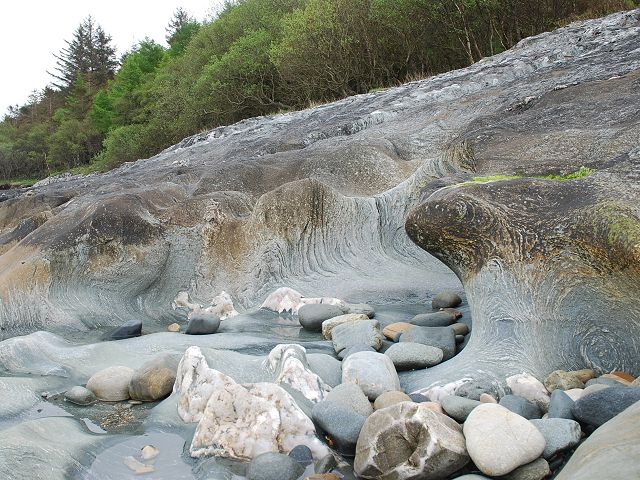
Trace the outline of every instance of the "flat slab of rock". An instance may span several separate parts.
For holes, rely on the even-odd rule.
[[[314,332],[321,332],[323,322],[331,318],[343,315],[345,312],[341,306],[328,304],[322,304],[309,304],[301,306],[298,311],[299,321],[302,327],[306,330]]]
[[[333,328],[331,333],[334,350],[338,353],[346,349],[355,345],[365,345],[369,346],[375,350],[379,350],[382,345],[383,337],[380,331],[378,321],[366,319],[353,322],[343,323]]]
[[[456,344],[454,331],[448,327],[420,327],[416,326],[401,335],[399,342],[403,343],[407,342],[423,344],[438,348],[443,351],[443,360],[447,360],[453,357],[456,353]]]
[[[359,352],[351,355],[343,361],[343,383],[354,383],[360,386],[365,395],[372,401],[384,392],[400,390],[400,384],[398,376],[394,366],[390,358],[384,354],[373,352]]]
[[[111,339],[115,340],[119,340],[137,337],[141,336],[142,326],[142,321],[138,320],[130,320],[119,327],[111,333]]]
[[[329,319],[322,322],[322,334],[324,338],[328,340],[332,340],[332,330],[339,325],[347,323],[355,322],[365,320],[369,320],[368,316],[364,314],[344,314]]]
[[[147,362],[137,369],[131,379],[129,385],[129,395],[131,399],[143,401],[155,401],[163,398],[171,394],[175,382],[178,363],[178,359],[171,355],[167,354],[161,354]]]
[[[482,404],[474,409],[467,418],[463,429],[468,452],[476,466],[485,474],[491,476],[506,475],[520,466],[531,462],[539,457],[543,453],[545,446],[545,438],[531,422],[498,404]]]
[[[530,420],[533,425],[543,434],[546,444],[543,454],[544,458],[549,459],[558,452],[572,447],[580,441],[582,434],[580,426],[576,421],[568,419],[558,418],[548,418],[546,419],[538,419]]]
[[[94,393],[97,398],[104,401],[109,401],[113,402],[127,400],[129,399],[129,383],[134,374],[134,370],[125,366],[113,366],[102,370],[96,373],[88,380],[86,388]]]
[[[594,427],[599,427],[623,411],[627,408],[640,400],[640,388],[632,387],[609,387],[581,397],[573,406],[572,411],[574,418],[581,422]]]
[[[397,371],[403,371],[417,369],[422,369],[439,364],[442,360],[444,355],[441,349],[424,344],[409,342],[401,342],[392,346],[384,352],[392,361]]]
[[[354,470],[359,478],[372,479],[411,479],[444,478],[463,467],[469,460],[461,427],[453,420],[444,415],[434,412],[418,403],[402,402],[374,412],[365,422],[358,440],[354,465]]]

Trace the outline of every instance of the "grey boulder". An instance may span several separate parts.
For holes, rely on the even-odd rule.
[[[98,399],[105,401],[121,401],[129,399],[129,383],[134,374],[134,370],[125,366],[114,366],[103,369],[91,376],[87,383],[86,388],[92,391]]]
[[[307,304],[299,308],[298,313],[299,321],[302,327],[306,330],[314,332],[322,332],[322,323],[327,319],[342,315],[344,314],[343,309],[339,306],[327,304]]]
[[[572,411],[574,418],[584,424],[594,427],[599,427],[620,413],[633,404],[640,400],[640,388],[632,387],[609,387],[582,397],[575,402]]]
[[[454,323],[457,318],[454,312],[448,311],[441,311],[437,312],[415,315],[408,323],[418,326],[435,327],[448,326]]]
[[[444,355],[442,360],[447,360],[453,357],[456,352],[455,332],[450,327],[421,327],[417,326],[408,330],[401,335],[399,342],[403,342],[419,343],[441,349]]]
[[[333,344],[336,354],[354,345],[366,345],[377,351],[382,346],[383,336],[380,330],[378,320],[362,320],[353,322],[343,323],[333,328],[331,334]]]
[[[384,354],[373,352],[359,352],[351,355],[343,361],[343,383],[353,383],[359,385],[369,400],[374,401],[381,394],[387,391],[391,391],[400,390],[400,384],[398,376],[394,366],[389,357]]]
[[[580,441],[582,433],[579,423],[573,420],[560,418],[549,418],[545,419],[534,419],[529,421],[541,432],[545,439],[546,444],[543,454],[544,459],[549,459],[558,452],[572,447]]]
[[[437,294],[432,300],[432,309],[450,308],[454,308],[458,306],[463,302],[459,295],[454,292],[450,291],[444,291]]]
[[[142,321],[138,320],[130,320],[119,327],[111,333],[111,339],[115,340],[119,340],[137,337],[141,335],[142,325]]]
[[[325,400],[339,403],[351,409],[363,417],[367,417],[373,413],[373,407],[359,386],[353,383],[342,383],[334,388],[326,395]]]
[[[191,335],[204,335],[216,333],[220,325],[220,318],[213,314],[205,312],[193,313],[189,316],[189,321],[185,333]]]
[[[366,418],[344,404],[333,401],[325,401],[315,404],[312,410],[312,420],[319,434],[325,438],[331,447],[343,455],[348,456],[354,456],[359,434]]]
[[[542,412],[538,406],[532,402],[524,398],[517,395],[505,395],[500,399],[499,404],[523,417],[527,419],[537,419],[542,417]]]
[[[460,423],[464,422],[473,409],[482,404],[480,401],[469,399],[463,397],[452,395],[446,395],[440,401],[441,405],[445,413]]]
[[[246,472],[246,478],[249,480],[295,480],[304,472],[304,468],[294,459],[286,455],[279,453],[268,452],[257,456],[249,463]]]
[[[392,361],[397,371],[401,371],[417,369],[422,369],[436,365],[442,361],[444,355],[441,349],[424,344],[408,342],[403,342],[391,346],[384,352]]]
[[[554,418],[573,419],[572,409],[575,402],[562,390],[556,389],[551,393],[549,406],[547,414],[549,418]]]

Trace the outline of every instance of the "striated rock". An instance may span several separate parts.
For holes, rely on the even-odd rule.
[[[304,297],[300,292],[288,287],[280,287],[269,295],[262,304],[260,308],[268,309],[280,313],[285,312],[289,312],[294,315],[299,314],[299,310],[302,306],[320,304],[339,306],[341,310],[339,315],[347,312],[343,311],[347,308],[342,300],[336,298],[322,297]]]
[[[345,359],[343,363],[343,383],[354,383],[360,386],[365,395],[373,402],[378,396],[387,391],[394,391],[400,389],[400,383],[396,370],[388,356],[375,352],[357,352]]]
[[[460,305],[462,301],[459,295],[454,292],[450,291],[444,291],[439,293],[433,298],[432,303],[432,309],[450,308],[454,308]]]
[[[617,415],[636,402],[640,401],[640,388],[614,387],[609,387],[583,396],[576,401],[572,409],[572,413],[575,419],[585,424],[595,427],[599,427]]]
[[[304,471],[304,467],[299,464],[296,460],[288,456],[278,453],[269,452],[258,455],[250,462],[246,472],[246,476],[247,480],[296,480]]]
[[[437,479],[446,477],[464,466],[469,460],[461,427],[454,421],[444,415],[431,411],[422,404],[403,402],[375,412],[366,420],[359,437],[354,465],[354,470],[359,478],[372,479],[411,479],[430,478]]]
[[[409,329],[413,327],[413,325],[409,323],[403,322],[398,322],[387,325],[383,328],[382,332],[385,337],[390,340],[394,342],[398,340],[401,334],[405,332]]]
[[[354,322],[342,323],[332,329],[331,334],[334,348],[337,353],[355,345],[365,345],[369,346],[375,350],[381,349],[383,337],[380,331],[378,320],[364,320],[358,320]]]
[[[408,395],[403,392],[399,391],[390,391],[383,393],[377,397],[374,403],[374,409],[377,410],[383,409],[395,404],[407,401],[412,402],[412,399]]]
[[[555,479],[559,480],[624,480],[640,478],[640,443],[639,439],[640,423],[640,402],[637,402],[601,426],[582,443],[573,454],[568,462]]]
[[[436,365],[442,361],[444,355],[441,349],[424,344],[408,342],[401,343],[392,345],[384,354],[388,356],[392,361],[397,371],[417,369],[422,369]]]
[[[365,314],[356,314],[350,313],[348,314],[340,315],[323,321],[322,326],[322,333],[324,338],[328,340],[332,340],[332,330],[337,326],[346,323],[350,323],[365,320],[369,320],[370,317]]]
[[[161,354],[145,363],[135,371],[129,383],[129,397],[134,400],[147,401],[155,401],[163,398],[169,395],[172,391],[176,378],[176,373],[178,364],[178,360],[173,356],[168,354]]]
[[[86,388],[94,393],[99,400],[116,402],[129,399],[129,383],[134,374],[134,370],[125,366],[114,366],[102,370],[92,375],[87,383]]]
[[[341,403],[330,401],[324,401],[314,405],[312,412],[312,419],[320,435],[327,441],[328,445],[343,455],[348,456],[354,456],[359,435],[366,418],[347,406]]]
[[[402,334],[399,341],[403,343],[405,342],[418,343],[437,348],[443,351],[443,360],[447,360],[453,357],[456,352],[455,334],[451,328],[447,327],[420,327],[416,326]]]
[[[97,399],[93,392],[85,387],[79,386],[75,386],[70,389],[66,391],[64,396],[65,400],[78,405],[84,406],[89,405],[95,403]]]
[[[339,403],[351,409],[360,415],[366,418],[373,412],[373,408],[367,397],[364,394],[361,388],[357,384],[351,383],[342,383],[334,388],[327,394],[325,400]]]
[[[582,434],[580,426],[576,421],[568,419],[558,418],[549,418],[545,419],[538,419],[530,420],[533,425],[541,432],[545,439],[546,446],[543,452],[543,457],[549,459],[558,452],[572,447],[580,441]]]
[[[485,474],[491,476],[500,476],[511,472],[518,467],[534,460],[541,455],[545,447],[545,440],[542,434],[529,421],[500,405],[492,404],[482,404],[474,409],[467,418],[463,429],[468,452],[476,466]]]
[[[500,400],[498,404],[527,419],[538,419],[542,417],[542,413],[539,407],[534,403],[524,398],[517,395],[505,395]]]
[[[119,340],[137,337],[141,335],[142,329],[142,321],[138,320],[130,320],[119,327],[111,333],[111,339],[115,340]]]
[[[441,398],[440,402],[445,413],[460,423],[462,423],[466,420],[468,416],[477,406],[481,405],[480,401],[468,399],[463,397],[448,395]]]
[[[323,303],[316,304],[307,304],[300,307],[298,311],[299,321],[303,328],[310,331],[317,332],[322,331],[322,326],[323,322],[331,318],[343,315],[344,311],[342,307],[338,305],[327,304]]]

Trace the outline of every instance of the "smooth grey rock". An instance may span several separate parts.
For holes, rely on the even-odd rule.
[[[322,332],[322,324],[325,320],[345,314],[343,310],[340,306],[328,304],[306,304],[299,308],[298,312],[299,322],[305,330],[316,332]]]
[[[441,398],[440,402],[443,409],[446,413],[448,415],[460,423],[464,422],[473,409],[482,404],[480,401],[468,399],[466,398],[452,395],[448,395]]]
[[[373,413],[373,408],[367,397],[359,386],[353,383],[342,383],[331,390],[326,396],[325,400],[339,403],[354,410],[357,413],[366,418]]]
[[[333,454],[328,454],[320,460],[316,462],[314,466],[314,470],[316,474],[323,474],[328,473],[332,470],[338,466],[338,462]]]
[[[298,445],[291,450],[287,455],[292,458],[302,466],[305,467],[313,463],[313,455],[310,449],[305,445]]]
[[[312,412],[312,419],[320,435],[327,439],[330,446],[341,454],[347,456],[352,456],[355,454],[356,444],[362,427],[366,418],[344,404],[333,401],[323,401],[314,405]]]
[[[529,421],[543,434],[546,444],[543,454],[544,458],[549,459],[558,452],[572,447],[580,441],[582,433],[579,423],[573,420],[561,418],[549,418],[545,419],[534,419]]]
[[[401,371],[417,369],[422,369],[436,365],[442,361],[444,355],[441,349],[424,344],[409,342],[402,342],[391,346],[384,354],[388,356],[392,361],[397,370]]]
[[[519,467],[507,475],[500,477],[500,480],[542,480],[548,477],[551,473],[550,467],[547,461],[543,458],[538,458],[532,462]]]
[[[573,417],[582,423],[595,427],[599,427],[614,417],[633,404],[640,400],[640,388],[632,387],[610,387],[590,394],[582,397],[576,401],[572,409]]]
[[[443,360],[447,360],[451,358],[455,355],[456,351],[455,333],[448,327],[419,327],[417,326],[401,334],[399,342],[404,343],[404,342],[419,343],[438,348],[444,353]]]
[[[220,325],[220,318],[213,314],[205,312],[193,313],[193,311],[189,318],[189,322],[186,328],[185,333],[189,335],[204,335],[213,334],[217,332]]]
[[[379,350],[382,344],[383,336],[380,330],[378,320],[362,320],[360,321],[345,323],[335,326],[331,332],[332,341],[335,351],[338,353],[354,345],[365,345],[369,346],[375,350]]]
[[[111,339],[115,340],[119,340],[137,337],[141,335],[142,329],[142,321],[138,320],[130,320],[125,323],[119,327],[111,333]]]
[[[420,314],[413,317],[408,323],[418,326],[433,327],[448,326],[454,323],[457,319],[456,314],[450,311],[439,311],[439,312]]]
[[[542,417],[542,413],[538,406],[532,402],[522,397],[515,395],[505,395],[500,399],[499,404],[507,408],[513,412],[527,419],[537,419]]]
[[[129,395],[131,399],[143,401],[155,401],[163,398],[171,394],[175,381],[179,358],[169,354],[161,354],[156,357],[148,361],[136,370],[129,383]]]
[[[463,467],[469,460],[461,427],[454,421],[444,415],[431,411],[422,404],[402,402],[377,411],[367,418],[358,440],[354,467],[354,471],[359,478],[372,479],[393,479],[446,478],[451,474]]]
[[[86,388],[92,391],[98,399],[105,401],[120,401],[129,399],[129,383],[134,374],[134,370],[125,366],[113,366],[96,372],[87,382]]]
[[[622,382],[610,377],[598,377],[589,380],[585,383],[585,387],[589,387],[593,385],[604,385],[612,387],[627,387],[627,385]]]
[[[432,309],[449,308],[454,308],[458,306],[462,303],[462,300],[458,294],[454,292],[450,291],[444,291],[437,294],[432,300]]]
[[[364,314],[371,318],[375,318],[375,309],[371,306],[362,302],[361,304],[347,304],[348,313],[353,314]]]
[[[341,361],[327,354],[311,353],[307,353],[306,357],[310,368],[315,373],[327,384],[332,387],[339,385],[342,381],[342,366]]]
[[[332,333],[333,329],[339,325],[346,323],[353,323],[364,320],[369,320],[368,316],[364,314],[355,314],[349,313],[345,314],[325,320],[322,324],[322,334],[324,338],[328,340],[332,340]]]
[[[390,391],[383,393],[377,397],[374,403],[374,409],[377,410],[383,409],[395,404],[408,401],[408,402],[412,402],[411,398],[403,392],[399,391]]]
[[[640,402],[637,402],[598,428],[577,448],[566,465],[557,476],[555,480],[627,480],[640,478],[640,423]]]
[[[449,328],[453,329],[456,336],[456,341],[458,336],[462,336],[464,341],[464,336],[468,334],[469,332],[469,328],[466,324],[462,323],[455,323],[451,325],[450,324]]]
[[[257,456],[250,462],[246,472],[246,476],[247,480],[296,480],[304,472],[304,468],[294,459],[286,455],[278,453],[268,452]]]
[[[82,386],[75,386],[70,389],[66,391],[64,396],[66,400],[72,403],[83,406],[89,405],[95,403],[97,399],[93,392],[86,388]]]
[[[351,355],[355,353],[362,352],[377,352],[374,348],[368,345],[362,344],[355,344],[345,349],[338,353],[338,357],[342,360],[344,360]]]
[[[562,390],[556,389],[551,394],[549,408],[547,413],[549,418],[573,419],[572,409],[575,402]]]
[[[409,394],[409,396],[412,400],[413,401],[417,403],[428,402],[429,400],[427,397],[421,394],[417,393],[411,393],[413,394]]]
[[[535,426],[529,421],[504,407],[497,404],[482,404],[477,407],[469,414],[463,428],[467,449],[474,463],[487,476],[500,476],[511,472],[520,466],[531,462],[541,455],[545,447],[545,439]]]
[[[370,401],[374,401],[381,394],[387,391],[391,391],[400,390],[400,384],[398,376],[392,362],[388,356],[375,352],[357,352],[345,359],[343,363],[343,383],[353,383],[358,384]]]

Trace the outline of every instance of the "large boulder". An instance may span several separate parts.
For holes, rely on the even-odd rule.
[[[345,404],[332,401],[323,401],[314,405],[312,412],[312,419],[320,435],[327,441],[330,446],[341,454],[347,456],[352,456],[355,454],[356,444],[362,427],[367,417],[361,415]]]
[[[593,427],[599,427],[620,413],[627,408],[640,400],[640,388],[616,387],[609,387],[583,396],[576,401],[572,409],[572,413],[575,419],[583,423]]]
[[[409,402],[402,402],[374,412],[365,422],[358,440],[354,465],[354,470],[359,478],[389,480],[443,479],[463,467],[469,460],[461,427],[453,420],[444,415],[432,411],[421,404]]]
[[[384,336],[380,333],[379,322],[375,320],[364,319],[342,323],[334,327],[331,331],[332,343],[337,354],[355,345],[366,345],[378,351],[381,347]]]
[[[354,383],[341,383],[341,384],[332,389],[326,396],[326,400],[339,403],[351,409],[360,415],[366,418],[373,412],[373,408],[367,397],[364,394],[360,386]]]
[[[131,399],[143,401],[156,401],[169,395],[172,391],[175,381],[177,368],[179,360],[170,354],[162,354],[146,362],[136,370],[129,383],[129,395]]]
[[[99,371],[92,375],[87,382],[86,388],[95,394],[99,400],[115,402],[129,399],[129,384],[134,374],[134,370],[125,366],[112,366]]]
[[[369,400],[374,401],[381,394],[387,391],[393,391],[401,389],[398,376],[394,366],[389,357],[383,354],[375,352],[359,352],[351,355],[343,361],[343,383],[353,383],[359,385]]]
[[[534,419],[529,421],[543,434],[546,444],[543,453],[544,458],[549,459],[558,452],[572,447],[580,441],[582,434],[580,426],[576,421],[568,419],[558,418],[549,418],[545,419]]]

